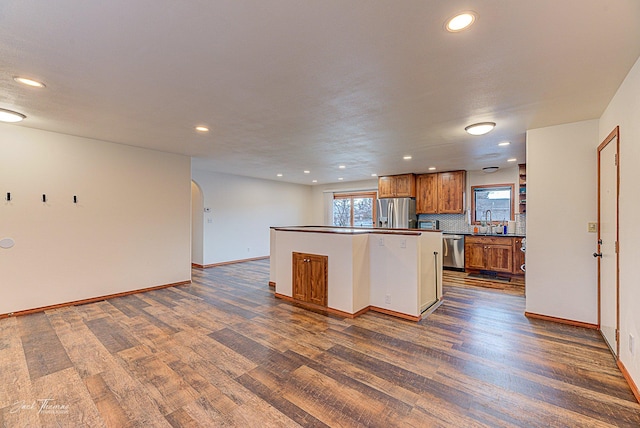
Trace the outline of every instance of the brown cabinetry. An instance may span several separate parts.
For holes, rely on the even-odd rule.
[[[519,213],[522,214],[526,213],[526,164],[519,164],[519,193],[518,197],[519,201]]]
[[[449,214],[459,214],[464,213],[464,198],[466,183],[466,171],[452,171],[448,172],[418,175],[416,182],[417,191],[416,206],[416,210],[418,214],[432,214],[436,213]]]
[[[518,237],[519,238],[514,238],[513,243],[514,241],[513,248],[513,274],[524,274],[524,272],[521,268],[522,265],[525,264],[525,253],[521,250],[522,246],[522,238]]]
[[[416,197],[416,180],[414,174],[404,174],[400,175],[386,176],[379,177],[378,184],[378,198],[404,197]]]
[[[292,297],[298,300],[311,303],[322,306],[327,306],[328,256],[293,252],[292,267],[293,265]]]
[[[514,238],[508,237],[497,237],[469,236],[465,238],[465,268],[472,270],[483,270],[506,273],[514,273]]]

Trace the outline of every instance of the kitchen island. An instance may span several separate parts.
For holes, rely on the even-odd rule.
[[[283,299],[323,308],[330,312],[349,317],[355,317],[369,310],[373,310],[416,321],[420,320],[423,312],[440,301],[442,294],[442,232],[425,230],[351,228],[312,226],[271,228],[270,269],[270,283],[275,286],[276,296]]]

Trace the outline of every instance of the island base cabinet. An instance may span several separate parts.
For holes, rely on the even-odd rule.
[[[293,275],[292,280],[292,297],[297,300],[310,303],[321,306],[327,306],[328,266],[328,257],[323,255],[292,252],[292,258]]]

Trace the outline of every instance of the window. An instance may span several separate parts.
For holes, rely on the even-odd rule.
[[[492,222],[500,222],[510,220],[514,220],[514,184],[498,184],[494,185],[472,186],[472,223],[478,223],[489,219],[488,210],[490,211],[490,217]]]
[[[376,200],[376,192],[360,192],[354,193],[334,194],[333,207],[333,226],[362,227],[374,227],[376,220],[375,212]]]

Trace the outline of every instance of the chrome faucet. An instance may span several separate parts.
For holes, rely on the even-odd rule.
[[[493,233],[492,218],[492,214],[490,209],[487,209],[485,213],[485,221],[487,221],[487,225],[488,227],[489,233]]]

